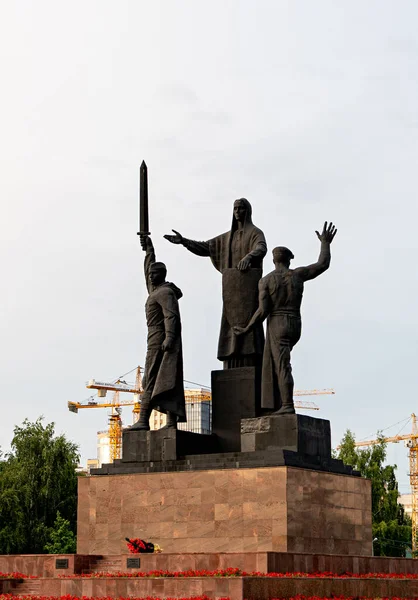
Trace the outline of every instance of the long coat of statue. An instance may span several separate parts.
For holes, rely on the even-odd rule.
[[[145,373],[143,383],[144,395],[151,395],[151,408],[164,413],[170,412],[177,416],[177,422],[186,422],[184,389],[183,382],[183,366],[181,332],[181,324],[178,300],[182,297],[182,292],[174,283],[165,282],[154,289],[150,281],[149,274],[150,268],[156,262],[154,250],[151,244],[147,248],[144,264],[145,276],[149,295],[146,302],[145,308],[148,331]],[[164,340],[168,336],[174,338],[173,348],[168,351],[163,351],[162,347]]]

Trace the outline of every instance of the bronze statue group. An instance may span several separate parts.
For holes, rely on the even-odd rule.
[[[308,266],[290,269],[293,253],[286,247],[273,248],[274,271],[262,277],[262,265],[267,249],[264,233],[252,223],[252,205],[244,197],[234,202],[232,225],[230,230],[207,241],[200,242],[184,238],[179,232],[173,230],[174,235],[163,236],[171,243],[183,246],[197,256],[210,257],[213,265],[222,275],[223,307],[218,347],[218,359],[223,362],[225,369],[253,366],[261,370],[261,408],[264,414],[294,414],[293,379],[290,359],[292,350],[301,336],[301,317],[300,310],[305,282],[316,277],[328,269],[331,257],[330,246],[337,231],[332,223],[324,225],[321,233],[315,231],[320,243],[320,254],[317,262]],[[150,415],[153,409],[167,414],[167,428],[176,428],[178,422],[186,421],[183,374],[181,327],[179,304],[183,292],[174,284],[166,281],[167,267],[156,259],[150,235],[144,233],[139,236],[145,254],[145,276],[148,293],[145,310],[148,330],[147,350],[140,419],[131,429],[149,430]],[[266,340],[262,323],[267,318]]]

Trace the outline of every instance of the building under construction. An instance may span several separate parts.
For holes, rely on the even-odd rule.
[[[178,424],[178,429],[195,433],[206,434],[211,434],[211,416],[212,412],[211,393],[208,389],[199,388],[197,389],[185,389],[186,411],[186,422]],[[152,411],[150,421],[150,426],[151,430],[157,430],[166,425],[166,415],[157,411]]]

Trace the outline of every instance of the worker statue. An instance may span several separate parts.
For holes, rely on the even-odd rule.
[[[166,267],[164,263],[156,261],[153,244],[149,235],[140,233],[141,246],[145,252],[144,269],[148,295],[145,308],[148,331],[145,369],[139,421],[130,428],[136,430],[150,430],[149,422],[150,416],[153,409],[167,414],[167,428],[176,428],[178,422],[186,422],[185,401],[183,379],[183,370],[181,328],[181,324],[178,300],[183,296],[181,290],[174,284],[166,281]]]
[[[259,281],[259,306],[246,327],[235,327],[235,334],[244,336],[254,327],[261,324],[267,317],[267,332],[263,358],[261,408],[266,411],[281,414],[294,414],[293,391],[294,385],[290,360],[292,349],[301,337],[301,319],[300,310],[305,282],[317,277],[329,268],[331,256],[330,245],[338,231],[331,222],[328,227],[326,221],[321,234],[315,231],[321,243],[321,248],[318,262],[308,266],[290,269],[290,262],[294,257],[289,248],[279,247],[273,249],[274,270]]]
[[[262,275],[262,262],[267,250],[264,233],[252,223],[252,207],[247,199],[241,198],[234,202],[231,230],[205,242],[199,242],[184,238],[179,232],[173,230],[175,235],[164,235],[167,240],[175,244],[181,244],[191,252],[199,256],[210,257],[215,268],[222,273],[223,308],[217,356],[224,364],[224,369],[246,366],[256,366],[261,364],[264,344],[264,336],[262,322],[258,323],[244,334],[237,336],[233,327],[245,325],[257,307],[258,283]]]

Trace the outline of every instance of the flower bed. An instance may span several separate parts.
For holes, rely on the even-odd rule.
[[[0,579],[36,579],[39,577],[35,575],[27,575],[19,572],[3,573],[0,572]]]
[[[344,579],[348,578],[363,579],[401,579],[418,580],[418,574],[398,573],[349,573],[337,574],[330,572],[323,572],[311,573],[297,572],[277,573],[247,572],[237,568],[229,568],[210,571],[208,570],[190,570],[180,571],[154,570],[146,572],[126,572],[120,571],[114,572],[98,572],[83,574],[59,575],[60,578],[70,579],[85,578],[179,578],[202,577],[255,577],[278,578],[325,578]]]
[[[117,599],[109,597],[80,597],[68,595],[60,596],[27,596],[29,595],[16,596],[8,594],[0,594],[0,600],[211,600],[208,596],[204,595],[200,596],[175,598],[161,598],[150,596],[140,598],[130,597],[129,598],[119,597]],[[270,600],[408,600],[407,598],[395,597],[387,597],[373,598],[369,597],[337,596],[328,597],[310,596],[299,595],[288,598],[274,598]],[[218,600],[229,600],[231,599],[226,597],[225,598],[221,598]]]
[[[211,600],[208,596],[204,595],[200,596],[176,598],[158,598],[153,596],[149,596],[140,598],[129,597],[127,598],[119,597],[116,599],[109,597],[85,597],[87,596],[79,597],[70,595],[58,596],[45,596],[25,595],[17,596],[9,594],[0,594],[0,600]],[[230,600],[230,598],[221,598],[218,600]],[[294,600],[305,600],[301,597]],[[306,598],[306,600],[311,600],[312,599]]]

